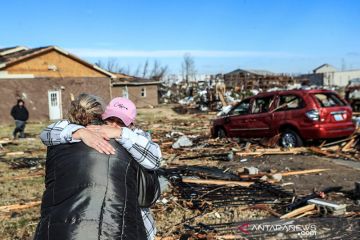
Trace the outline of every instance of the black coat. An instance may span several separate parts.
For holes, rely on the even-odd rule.
[[[41,219],[35,234],[35,240],[63,240],[74,239],[78,240],[107,239],[125,239],[138,240],[147,239],[137,199],[137,183],[136,176],[139,166],[124,148],[115,142],[110,142],[116,149],[116,155],[109,155],[101,154],[81,143],[61,145],[48,148],[46,164],[45,191],[43,197],[41,209]]]
[[[28,110],[27,110],[25,106],[21,107],[19,105],[15,105],[12,109],[11,111],[11,115],[15,120],[26,121],[28,120],[29,116]]]

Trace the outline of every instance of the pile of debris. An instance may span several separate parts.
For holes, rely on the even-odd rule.
[[[244,224],[254,225],[262,223],[272,225],[287,225],[290,219],[295,222],[306,223],[316,222],[319,232],[321,227],[322,236],[331,236],[331,232],[325,229],[335,222],[345,222],[356,227],[360,220],[360,207],[353,204],[360,198],[358,185],[354,191],[344,191],[339,187],[332,187],[306,194],[298,195],[286,187],[294,183],[286,182],[287,177],[313,174],[318,175],[331,170],[327,168],[315,168],[295,171],[288,169],[284,171],[262,171],[255,167],[241,167],[241,163],[251,163],[251,159],[268,155],[291,155],[300,154],[311,155],[315,153],[329,157],[347,156],[348,159],[354,159],[357,155],[357,151],[352,149],[358,141],[357,133],[345,140],[325,143],[318,147],[308,147],[287,149],[278,147],[276,138],[240,141],[233,139],[211,139],[208,134],[209,124],[200,114],[194,117],[199,121],[188,123],[178,122],[170,128],[160,127],[154,129],[155,140],[160,144],[165,158],[161,174],[167,178],[171,185],[171,191],[165,194],[157,207],[159,212],[166,211],[161,204],[170,202],[180,207],[193,211],[195,215],[181,220],[172,231],[161,232],[165,239],[235,239],[242,238],[247,235],[239,228]],[[225,218],[218,214],[220,208],[229,212],[241,209],[260,210],[269,214],[265,219],[261,220],[241,222],[237,219]],[[208,214],[213,214],[220,222],[216,221],[196,220]],[[269,231],[267,236],[279,238],[279,231]],[[294,236],[300,232],[294,231],[284,233],[283,238]],[[251,235],[264,237],[264,232],[253,230]],[[348,204],[335,200],[339,196],[347,197]],[[345,231],[340,236],[352,236],[353,232]]]

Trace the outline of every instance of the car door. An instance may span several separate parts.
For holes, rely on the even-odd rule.
[[[290,124],[296,127],[301,127],[302,124],[306,121],[305,116],[303,109],[306,105],[302,97],[296,94],[292,93],[291,94],[287,93],[288,94],[280,94],[278,97],[277,104],[276,102],[276,107],[273,112],[273,120],[276,125],[275,127],[278,128],[278,125],[283,124]]]
[[[225,122],[225,126],[227,133],[229,137],[244,137],[245,132],[247,131],[248,125],[247,119],[249,114],[251,103],[251,99],[245,99],[233,108],[228,115],[224,120]]]
[[[270,95],[272,96],[267,96],[256,98],[254,99],[251,110],[251,114],[249,114],[248,121],[248,126],[249,130],[247,132],[247,137],[253,137],[257,138],[262,137],[266,137],[271,136],[272,115],[271,111],[274,105],[274,101],[275,99],[274,95]]]

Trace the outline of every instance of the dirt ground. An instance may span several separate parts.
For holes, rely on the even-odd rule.
[[[200,160],[190,160],[184,161],[177,159],[183,155],[198,154],[206,152],[222,152],[226,146],[208,147],[204,143],[209,137],[210,118],[214,118],[214,114],[180,114],[172,110],[172,106],[163,106],[158,108],[148,109],[140,109],[137,124],[145,130],[150,130],[155,141],[159,143],[163,150],[163,168],[181,165],[192,165],[213,166],[233,172],[241,172],[244,167],[253,166],[264,172],[277,172],[324,168],[331,170],[315,174],[299,175],[284,177],[279,184],[285,184],[284,188],[294,192],[298,195],[306,195],[328,187],[343,186],[342,192],[333,194],[331,198],[341,203],[354,204],[346,196],[346,192],[354,189],[354,182],[359,180],[360,167],[357,162],[344,165],[336,160],[310,154],[302,155],[277,155],[254,157],[242,157],[236,156],[232,161]],[[26,129],[28,138],[4,145],[4,147],[0,152],[0,207],[15,204],[24,204],[41,200],[44,188],[43,167],[46,155],[46,149],[37,137],[40,132],[48,123],[30,123]],[[190,209],[179,203],[178,197],[174,195],[171,189],[164,193],[152,210],[155,215],[158,231],[158,236],[173,236],[176,231],[181,232],[185,224],[192,225],[199,223],[215,224],[234,221],[262,219],[270,217],[269,212],[257,209],[252,209],[245,205],[232,207],[221,207],[204,212],[197,210]],[[0,211],[0,224],[1,240],[30,239],[36,227],[39,217],[39,205],[27,209],[11,211]],[[190,148],[174,150],[171,146],[178,131],[194,139],[194,146]],[[0,128],[0,139],[5,140],[11,136],[12,126],[8,125]]]

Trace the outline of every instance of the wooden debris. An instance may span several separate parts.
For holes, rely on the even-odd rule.
[[[331,170],[329,169],[310,169],[308,170],[292,171],[286,172],[282,172],[276,173],[276,174],[280,174],[284,177],[285,176],[300,175],[304,174],[317,173]],[[252,178],[259,178],[263,176],[267,176],[272,177],[270,176],[274,175],[274,174],[264,173],[258,173],[260,174],[250,175],[239,175],[240,178],[245,178],[243,179]]]
[[[283,176],[287,176],[298,175],[304,174],[317,173],[332,170],[330,169],[311,169],[307,170],[295,171],[285,172],[283,172],[279,173]]]
[[[298,154],[305,153],[309,152],[307,148],[292,148],[285,150],[286,149],[276,148],[270,149],[272,148],[268,149],[256,149],[256,151],[250,152],[236,151],[236,155],[239,156],[252,156],[271,155],[279,155]]]
[[[314,215],[318,213],[318,210],[311,210],[313,211],[309,211],[299,215],[294,218],[296,219],[301,218],[307,216]]]
[[[4,206],[0,206],[0,213],[7,213],[9,212],[21,210],[35,207],[39,206],[41,203],[41,201],[35,201],[31,202],[23,204],[16,204]]]
[[[353,138],[342,148],[343,153],[344,152],[348,152],[354,149],[353,148],[353,147],[357,141],[357,139]]]
[[[210,185],[222,185],[235,186],[239,186],[248,187],[254,183],[255,182],[247,182],[235,181],[217,180],[212,180],[198,179],[188,178],[184,178],[183,177],[182,182],[187,183],[203,184]]]
[[[311,211],[316,209],[316,205],[314,204],[309,204],[311,205],[307,205],[303,207],[296,209],[286,214],[281,216],[280,219],[287,219],[292,218],[307,212],[310,211]]]
[[[26,153],[22,151],[17,151],[19,152],[12,152],[6,153],[6,156],[14,156],[23,155]]]

